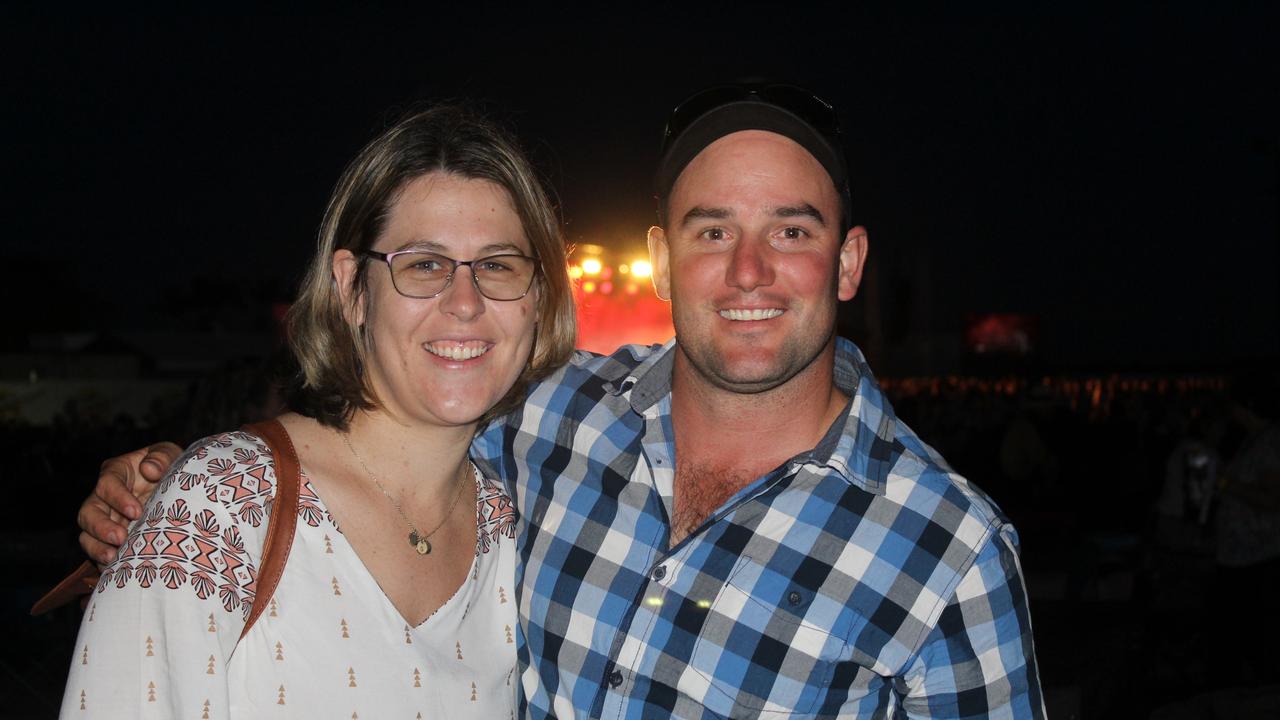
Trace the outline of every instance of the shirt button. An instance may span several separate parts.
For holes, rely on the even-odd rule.
[[[653,570],[652,575],[653,580],[658,581],[662,581],[665,577],[667,572],[666,567],[661,565]]]
[[[794,606],[799,605],[802,599],[801,594],[797,591],[791,591],[788,596],[788,600],[790,605]]]
[[[608,681],[610,686],[615,689],[621,685],[623,681],[623,676],[620,671],[614,670],[608,677]]]

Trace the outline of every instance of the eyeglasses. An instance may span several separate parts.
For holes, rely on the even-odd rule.
[[[388,253],[366,250],[361,255],[385,261],[390,270],[393,286],[401,295],[412,298],[427,299],[436,297],[449,287],[459,267],[469,265],[474,286],[482,296],[495,301],[511,301],[523,298],[529,291],[538,270],[538,261],[534,258],[519,254],[501,254],[465,261],[456,260],[436,253],[419,250],[407,250]]]
[[[728,85],[713,87],[695,94],[682,102],[671,112],[663,135],[663,153],[674,138],[682,134],[694,121],[718,107],[734,102],[756,100],[777,106],[790,112],[811,126],[838,147],[840,132],[837,112],[829,103],[805,89],[793,85],[767,84],[763,85]]]

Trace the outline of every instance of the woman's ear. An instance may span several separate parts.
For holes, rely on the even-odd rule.
[[[332,270],[333,280],[340,298],[344,317],[352,327],[359,327],[364,323],[365,315],[365,299],[356,286],[359,268],[359,261],[349,249],[340,249],[335,251],[333,255]]]

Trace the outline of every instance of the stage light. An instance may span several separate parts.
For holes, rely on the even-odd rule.
[[[581,268],[583,272],[588,275],[594,275],[599,274],[602,268],[602,264],[598,258],[588,258],[583,260]]]
[[[632,274],[637,277],[650,277],[652,274],[652,266],[647,260],[638,260],[630,264],[630,269]]]
[[[582,284],[582,289],[584,293],[593,293],[596,289],[596,284],[591,281],[587,281]]]
[[[580,279],[583,275],[583,269],[577,265],[573,265],[569,267],[569,274],[572,279]]]

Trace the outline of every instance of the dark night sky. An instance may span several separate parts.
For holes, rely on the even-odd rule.
[[[1280,245],[1276,148],[1280,135],[1280,55],[1274,4],[1055,11],[1015,9],[899,15],[787,3],[640,7],[564,17],[477,3],[460,10],[282,12],[180,14],[168,9],[122,13],[2,10],[8,210],[3,232],[4,285],[10,306],[40,309],[17,314],[15,337],[41,330],[157,326],[177,323],[174,308],[205,298],[288,293],[309,250],[327,194],[345,162],[400,108],[416,100],[474,97],[515,127],[559,193],[570,240],[638,247],[653,217],[648,180],[665,114],[682,96],[709,84],[753,75],[807,85],[841,109],[854,171],[856,218],[871,231],[872,255],[891,284],[915,263],[929,263],[931,322],[953,328],[966,312],[1014,311],[1040,316],[1046,353],[1068,363],[1225,366],[1238,358],[1280,354]]]

